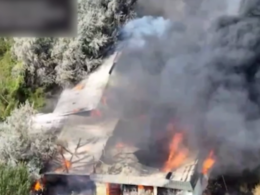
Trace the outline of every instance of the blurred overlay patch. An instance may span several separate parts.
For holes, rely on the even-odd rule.
[[[73,0],[0,0],[0,36],[72,36],[76,34],[76,17],[77,1]]]

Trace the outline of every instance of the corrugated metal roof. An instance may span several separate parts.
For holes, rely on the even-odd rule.
[[[107,60],[105,60],[101,67],[91,74],[87,78],[71,89],[65,89],[62,93],[55,109],[52,113],[59,114],[69,114],[74,113],[80,111],[86,111],[91,110],[97,108],[98,105],[102,97],[103,92],[109,80],[109,72],[111,68],[113,65],[117,53],[112,54]]]
[[[95,181],[109,183],[127,184],[132,185],[139,185],[150,186],[165,187],[174,189],[189,190],[193,190],[194,184],[193,180],[197,180],[197,178],[193,176],[197,173],[197,168],[198,160],[195,158],[190,158],[181,166],[175,170],[172,171],[172,176],[167,180],[166,177],[167,173],[161,171],[157,169],[152,170],[145,173],[142,169],[146,169],[147,172],[147,167],[144,167],[137,162],[131,162],[132,167],[129,167],[136,171],[127,173],[123,172],[123,171],[117,174],[110,174],[105,172],[99,175],[94,175],[93,178]],[[121,167],[127,166],[131,166],[131,165],[127,165],[122,162]],[[118,162],[115,166],[116,166],[118,170],[120,166]],[[126,162],[128,157],[125,157]]]

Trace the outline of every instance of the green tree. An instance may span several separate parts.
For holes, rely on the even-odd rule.
[[[33,102],[36,108],[41,108],[44,104],[44,91],[40,88],[34,89],[29,87],[25,85],[25,78],[24,69],[23,65],[15,60],[14,59],[10,49],[13,43],[12,39],[0,38],[0,121],[5,119],[10,113],[13,109],[17,107],[20,103],[24,103],[28,99],[32,104]]]

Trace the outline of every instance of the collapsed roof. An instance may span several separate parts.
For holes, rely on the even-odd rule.
[[[61,147],[60,154],[50,163],[48,173],[46,174],[58,174],[81,175],[90,175],[91,179],[97,182],[136,185],[153,186],[164,187],[183,190],[193,190],[198,180],[200,175],[198,171],[199,161],[196,153],[191,154],[179,167],[168,172],[163,172],[160,166],[151,166],[143,161],[138,154],[138,152],[143,152],[150,153],[154,155],[154,151],[149,150],[145,151],[137,146],[121,142],[123,140],[113,135],[122,125],[117,125],[122,123],[118,119],[112,118],[88,118],[84,117],[86,121],[81,121],[82,116],[74,117],[73,119],[74,123],[68,123],[62,130],[59,136],[59,143]]]

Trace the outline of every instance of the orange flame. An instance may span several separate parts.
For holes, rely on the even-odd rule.
[[[140,185],[138,185],[138,189],[141,190],[145,189],[144,188],[144,186]]]
[[[66,169],[70,169],[71,167],[71,162],[67,160],[64,160],[64,166]]]
[[[57,168],[54,172],[59,173],[63,173],[61,172],[67,171],[71,168],[72,164],[71,162],[65,159],[64,160],[61,166],[62,167]]]
[[[202,172],[204,175],[208,173],[211,168],[212,168],[215,163],[214,152],[212,151],[211,150],[208,156],[203,163]]]
[[[176,133],[173,137],[173,138],[170,144],[169,149],[170,152],[167,160],[163,169],[164,172],[168,172],[180,166],[185,160],[188,154],[188,150],[185,148],[181,148],[180,146],[183,140],[183,134],[181,133]]]
[[[43,190],[43,187],[40,181],[41,180],[37,180],[33,188],[36,192],[37,191]]]

